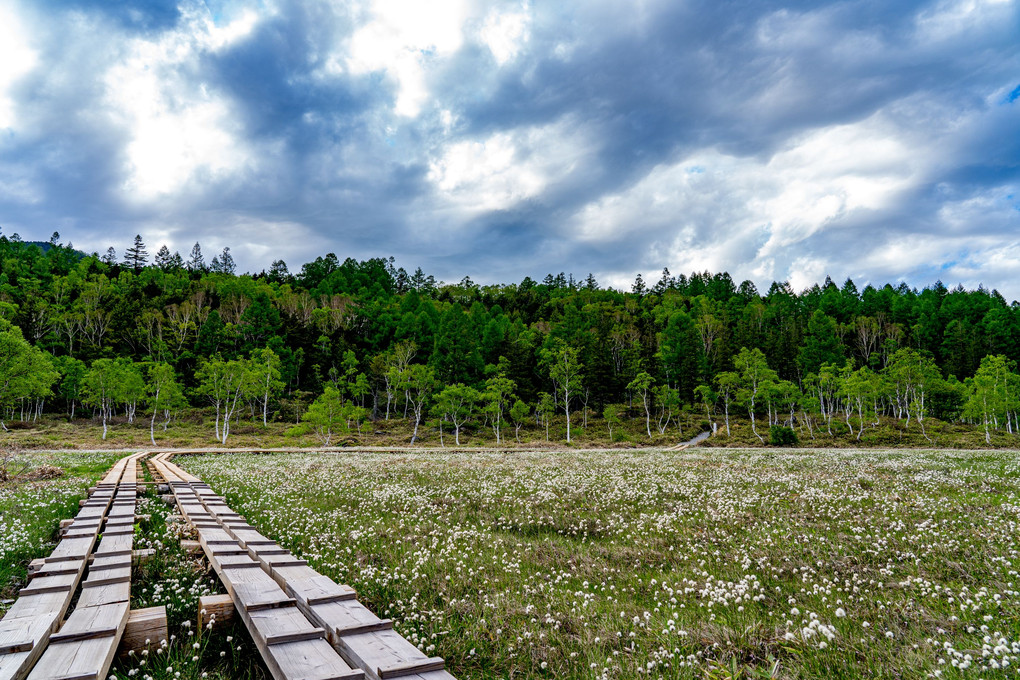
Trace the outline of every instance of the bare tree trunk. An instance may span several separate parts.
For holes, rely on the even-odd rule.
[[[158,412],[158,403],[160,390],[158,387],[154,395],[153,413],[150,422],[150,439],[153,446],[157,445],[154,439],[154,424],[157,412]]]

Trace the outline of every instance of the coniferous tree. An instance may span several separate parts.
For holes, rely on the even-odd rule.
[[[281,258],[272,263],[268,275],[270,279],[281,282],[289,278],[290,276],[288,268],[286,264]]]
[[[206,266],[200,245],[197,241],[193,246],[187,265],[188,270],[194,272],[199,272],[205,270]]]
[[[124,259],[123,266],[130,267],[137,272],[141,270],[146,264],[148,260],[147,250],[143,241],[140,235],[136,235],[134,239],[133,245],[126,250]]]
[[[168,248],[164,243],[155,256],[155,264],[164,271],[169,270],[173,265],[173,258]]]
[[[214,256],[209,270],[215,273],[230,274],[235,274],[236,266],[230,252],[230,247],[225,247],[220,255]]]
[[[115,249],[111,245],[107,250],[105,254],[102,258],[102,261],[108,265],[113,266],[117,264],[117,257]]]
[[[632,293],[639,296],[643,296],[647,292],[647,288],[643,278],[642,274],[639,273],[636,277],[634,284],[632,286]]]

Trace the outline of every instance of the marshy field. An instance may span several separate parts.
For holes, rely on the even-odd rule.
[[[442,656],[457,678],[643,678],[1016,677],[1020,671],[1020,559],[1015,542],[1020,526],[1020,453],[999,451],[751,450],[696,450],[682,451],[458,453],[365,452],[180,456],[175,461],[225,495],[230,507],[320,571],[357,589],[361,600],[431,656]],[[2,490],[3,526],[11,527],[12,498],[44,508],[66,508],[69,483],[38,481]],[[171,673],[145,665],[120,669],[139,677],[233,677],[222,650],[212,659],[186,659]],[[40,531],[53,530],[60,512],[38,511]],[[2,559],[27,554],[5,536]],[[170,588],[187,591],[178,568]],[[240,675],[258,676],[262,671],[248,664]],[[83,471],[81,453],[66,459]],[[187,626],[178,622],[180,639],[188,640]]]

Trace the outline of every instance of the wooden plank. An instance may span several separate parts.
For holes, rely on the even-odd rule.
[[[377,680],[382,680],[378,670],[383,669],[391,673],[412,675],[426,670],[404,672],[398,669],[415,668],[414,664],[424,663],[430,660],[416,647],[391,629],[360,634],[334,637],[331,640],[341,655],[351,666],[365,669],[367,674]],[[427,667],[427,671],[442,671],[442,668]],[[388,677],[399,677],[399,675],[391,675]]]
[[[19,596],[25,596],[43,593],[56,592],[72,592],[76,586],[79,579],[78,573],[65,573],[52,575],[40,576],[32,580],[33,581],[19,592]]]
[[[133,536],[135,532],[133,524],[128,524],[126,525],[115,525],[107,527],[103,533],[104,540],[108,536],[123,535]]]
[[[77,606],[78,608],[94,606],[118,602],[128,602],[130,598],[130,582],[121,582],[82,589],[78,599]]]
[[[251,623],[251,633],[256,641],[268,645],[314,639],[325,639],[325,632],[322,628],[311,625],[303,614],[292,604],[291,606],[253,611],[248,610],[248,617]]]
[[[247,554],[236,552],[229,552],[227,553],[215,553],[210,557],[210,561],[215,560],[217,566],[221,569],[252,568],[260,568],[259,563],[251,559]]]
[[[122,567],[102,570],[94,573],[90,572],[89,576],[82,584],[83,589],[118,583],[130,583],[131,577],[131,568],[129,563],[127,567]]]
[[[13,653],[30,651],[55,629],[59,622],[59,614],[54,611],[43,615],[10,619],[6,617],[0,621],[0,655]]]
[[[146,649],[155,650],[159,645],[161,640],[169,640],[166,610],[165,606],[160,606],[130,610],[123,635],[118,650],[118,655],[126,655],[132,651],[139,653]]]
[[[188,553],[198,553],[202,552],[202,548],[201,544],[197,541],[189,540],[181,540],[180,545],[183,550]]]
[[[9,617],[13,607],[0,623],[0,640],[5,640],[5,644],[16,646],[23,650],[0,653],[0,680],[20,680],[29,674],[30,670],[42,654],[48,637],[56,628],[62,614],[54,610],[31,617],[22,617],[15,620]],[[26,650],[22,648],[24,640],[31,640],[32,647]]]
[[[47,563],[71,560],[84,560],[94,547],[96,537],[95,535],[85,538],[73,538],[60,540],[51,555],[46,558]]]
[[[293,680],[297,678],[304,680],[359,680],[365,677],[363,671],[351,669],[336,653],[326,640],[310,640],[267,646],[263,654],[269,669],[276,680]]]
[[[307,566],[289,566],[277,565],[272,570],[272,576],[285,590],[307,606],[328,602],[354,600],[356,596],[356,591],[348,586],[337,584],[331,579],[319,573]]]
[[[51,634],[49,642],[50,645],[62,643],[73,642],[98,638],[111,637],[117,634],[118,629],[115,627],[98,628],[94,627],[90,629],[72,632],[63,632]],[[100,607],[92,607],[94,611]]]
[[[84,559],[79,561],[71,561],[48,563],[43,561],[42,565],[37,568],[33,574],[34,577],[38,577],[55,575],[80,574],[83,572],[85,564]]]
[[[378,668],[376,675],[382,680],[388,680],[391,678],[403,677],[433,671],[442,671],[445,667],[444,659],[437,657],[410,662],[397,664]]]
[[[39,659],[29,676],[29,680],[48,680],[56,678],[77,677],[91,674],[98,678],[105,678],[127,621],[129,609],[127,602],[91,607],[78,607],[71,614],[58,633],[51,636],[51,642]]]
[[[359,624],[354,624],[341,628],[336,628],[331,631],[336,637],[342,637],[348,635],[356,635],[393,629],[393,623],[391,619],[379,619],[378,621]]]
[[[96,552],[97,557],[111,555],[126,555],[130,556],[133,548],[133,535],[113,535],[111,536],[104,536]]]
[[[136,549],[132,551],[132,565],[141,565],[146,563],[150,559],[156,555],[156,550],[152,548],[148,548],[144,549]]]
[[[31,560],[28,566],[28,576],[30,580],[46,563],[43,558],[37,558],[32,560]]]
[[[316,605],[311,608],[310,613],[314,620],[331,632],[351,630],[363,627],[371,627],[379,625],[383,620],[357,600],[349,600]],[[393,626],[387,626],[379,629],[386,630]],[[362,632],[372,632],[370,629]]]
[[[58,619],[62,619],[71,598],[65,593],[57,592],[51,592],[20,597],[17,599],[0,622],[0,626],[5,622],[12,623],[16,620],[32,618],[52,612],[56,612]]]
[[[307,561],[294,557],[290,552],[283,554],[263,555],[259,554],[259,560],[264,567],[268,568],[271,574],[279,569],[300,566],[307,566]]]
[[[89,574],[111,568],[117,568],[130,567],[133,559],[133,555],[106,555],[94,558],[90,564],[89,570]]]
[[[221,594],[219,595],[210,595],[199,597],[198,627],[203,630],[211,621],[215,630],[232,622],[236,613],[234,603],[229,594]]]

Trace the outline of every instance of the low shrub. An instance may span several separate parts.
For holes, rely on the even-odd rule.
[[[798,443],[798,438],[795,431],[791,428],[778,425],[774,425],[770,427],[770,445],[775,446],[796,446]]]

